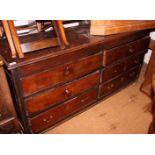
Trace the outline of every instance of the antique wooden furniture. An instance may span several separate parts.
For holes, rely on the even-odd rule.
[[[3,64],[2,60],[0,58],[0,134],[5,133],[18,133],[22,132],[22,129],[20,124],[17,118],[16,114],[12,100],[10,93],[10,92],[7,81],[6,76],[5,74],[2,66]]]
[[[120,33],[125,32],[141,30],[153,28],[155,28],[155,20],[92,20],[91,23],[91,32],[89,32],[93,35],[107,35]]]
[[[141,86],[140,90],[147,95],[151,97],[152,97],[152,92],[153,94],[152,87],[152,77],[155,72],[155,40],[153,40],[151,39],[149,47],[150,50],[151,48],[152,52],[151,57],[144,76],[144,81]]]
[[[152,108],[153,116],[153,120],[150,126],[149,131],[150,134],[155,134],[155,72],[152,77],[152,87],[153,91],[152,98],[152,103],[153,107]]]
[[[13,59],[9,57],[10,50],[7,43],[8,42],[0,41],[1,54],[5,63],[5,67],[9,81],[10,81],[12,93],[15,99],[16,107],[22,123],[25,133],[38,133],[43,132],[50,127],[53,127],[57,124],[92,105],[99,102],[100,100],[104,99],[136,80],[139,74],[143,60],[144,55],[148,48],[150,38],[149,37],[150,30],[140,31],[129,33],[125,33],[103,37],[104,36],[90,36],[89,30],[89,26],[82,27],[70,28],[66,29],[66,31],[70,44],[67,48],[62,50],[58,47],[45,49],[39,51],[26,54],[24,59]],[[24,40],[33,39],[36,34],[35,35],[23,36],[19,39]]]
[[[61,20],[52,20],[52,24],[53,28],[54,29],[56,33],[56,37],[53,38],[49,36],[45,36],[44,38],[40,39],[39,35],[36,39],[36,40],[31,41],[31,40],[25,42],[21,42],[17,34],[16,29],[14,25],[14,24],[13,20],[2,20],[2,24],[11,50],[12,58],[16,58],[16,57],[18,53],[19,58],[23,58],[24,57],[24,53],[30,52],[38,50],[45,48],[51,47],[59,45],[61,49],[63,49],[70,44],[68,42],[66,36],[63,26],[63,25]],[[41,29],[37,23],[37,25],[39,30]]]

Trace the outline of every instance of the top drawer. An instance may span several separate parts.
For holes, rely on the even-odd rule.
[[[113,48],[109,50],[104,51],[103,61],[103,65],[106,66],[111,64],[127,56],[129,56],[141,51],[147,50],[148,48],[150,38],[149,37],[145,37],[145,38],[129,43],[115,48]]]
[[[27,96],[34,93],[44,89],[49,88],[58,84],[63,83],[78,77],[82,76],[95,70],[96,70],[102,66],[102,55],[101,53],[99,54],[93,55],[72,63],[63,65],[58,67],[47,70],[45,70],[39,73],[34,74],[21,78],[21,82],[24,96]]]

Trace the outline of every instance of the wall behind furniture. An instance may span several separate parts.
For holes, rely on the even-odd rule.
[[[148,64],[149,61],[151,56],[152,51],[150,50],[149,49],[144,58],[144,62]],[[153,32],[150,34],[151,38],[151,39],[155,40],[155,32]]]

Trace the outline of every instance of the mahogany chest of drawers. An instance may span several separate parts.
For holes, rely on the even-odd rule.
[[[101,100],[119,90],[135,80],[136,80],[139,74],[143,60],[144,55],[147,51],[149,42],[149,31],[141,31],[108,36],[104,37],[94,36],[90,36],[87,34],[88,30],[87,28],[79,29],[74,29],[72,28],[67,30],[67,36],[69,39],[70,45],[67,49],[61,50],[58,48],[50,48],[26,54],[24,59],[17,59],[13,60],[8,57],[9,50],[6,45],[2,50],[1,54],[6,65],[6,70],[16,107],[16,109],[26,133],[40,133],[51,127],[55,126],[57,123],[70,117],[93,104],[97,103]]]

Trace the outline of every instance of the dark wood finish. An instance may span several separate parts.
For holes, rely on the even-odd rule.
[[[76,82],[73,82],[58,88],[46,91],[46,92],[36,95],[27,99],[25,104],[27,112],[31,113],[38,112],[50,106],[52,106],[59,103],[64,101],[85,91],[91,88],[92,87],[97,86],[99,82],[99,72],[95,72],[97,73],[90,74],[90,75],[75,81]]]
[[[122,62],[109,67],[105,68],[102,73],[102,83],[106,82],[107,81],[112,79],[110,78],[113,78],[121,74],[122,74],[122,73],[124,70],[124,61]]]
[[[21,79],[21,83],[24,94],[24,96],[28,96],[28,95],[40,90],[54,86],[59,83],[63,83],[76,78],[82,76],[91,72],[94,71],[102,66],[102,58],[101,54],[98,54],[94,56],[90,56],[77,62],[72,63],[61,66],[56,67],[49,70],[28,76],[24,77]]]
[[[138,74],[139,74],[139,70],[140,66],[136,66],[138,67],[132,69],[116,78],[111,81],[101,85],[100,88],[100,93],[99,91],[100,97],[102,97],[108,95],[113,92],[120,88],[120,86],[122,87],[131,81],[132,81],[137,78]]]
[[[102,83],[106,82],[106,81],[110,80],[115,77],[118,76],[124,72],[125,72],[131,69],[140,64],[142,64],[144,56],[144,55],[146,51],[142,51],[144,52],[138,52],[135,54],[134,54],[131,56],[124,59],[121,59],[121,61],[118,61],[118,63],[111,65],[110,66],[105,68],[104,70],[103,68],[102,77]]]
[[[103,65],[105,65],[103,66],[109,65],[115,62],[116,61],[128,56],[135,54],[137,52],[138,52],[142,51],[147,50],[149,43],[149,39],[150,41],[149,37],[145,37],[147,38],[142,38],[144,39],[140,40],[130,43],[129,44],[114,48],[110,50],[106,50],[104,53]]]
[[[32,52],[38,50],[51,47],[54,46],[58,46],[58,43],[57,38],[46,38],[42,40],[37,40],[33,42],[25,43],[21,44],[21,49],[22,47],[23,53],[25,53]]]
[[[145,50],[144,52],[140,52],[128,58],[125,62],[125,70],[128,70],[139,64],[142,64],[143,62],[144,55],[146,52]]]
[[[4,70],[3,69],[2,65],[2,61],[0,60],[0,91],[0,134],[16,133],[20,133],[22,130],[22,129],[18,120],[14,107],[12,99],[8,85]]]
[[[92,90],[87,92],[66,102],[65,102],[61,105],[46,112],[41,114],[41,115],[35,117],[30,120],[30,123],[32,127],[32,131],[34,132],[38,132],[44,129],[45,129],[50,126],[55,124],[57,122],[64,119],[65,117],[70,115],[76,112],[95,101],[96,99],[97,101],[97,94],[98,94],[96,89],[94,89]]]
[[[115,92],[137,79],[143,61],[143,57],[148,47],[147,47],[149,40],[149,33],[151,30],[129,33],[115,35],[103,37],[99,36],[89,36],[89,27],[82,25],[82,27],[70,28],[66,29],[67,38],[70,44],[63,50],[57,47],[39,50],[39,51],[26,54],[24,59],[13,59],[8,56],[9,51],[7,43],[3,41],[0,42],[1,52],[9,79],[12,86],[12,92],[15,97],[16,109],[17,110],[26,133],[39,133],[76,113],[85,107],[97,103],[98,101]],[[21,43],[33,41],[40,36],[44,37],[46,35],[43,31],[40,35],[36,34],[27,36],[20,37]],[[87,102],[81,103],[82,96],[88,98]],[[128,51],[131,47],[136,51]],[[47,35],[51,35],[50,31]],[[111,63],[107,63],[108,60]]]

